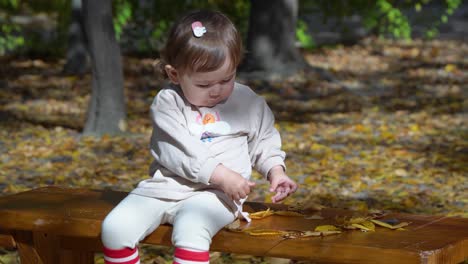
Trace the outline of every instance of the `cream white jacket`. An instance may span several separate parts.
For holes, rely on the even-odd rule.
[[[251,178],[252,166],[266,178],[270,169],[278,164],[284,167],[285,154],[281,149],[281,141],[280,136],[274,125],[274,116],[263,98],[254,93],[250,88],[236,82],[233,92],[227,100],[213,107],[195,107],[186,101],[180,88],[175,85],[169,85],[157,94],[151,106],[151,115],[153,126],[153,132],[151,137],[150,148],[154,160],[150,167],[150,174],[151,178],[141,181],[131,193],[164,199],[179,200],[184,199],[196,194],[201,191],[209,191],[215,193],[235,211],[241,209],[221,191],[210,185],[209,180],[216,166],[221,164],[237,172],[247,179]]]

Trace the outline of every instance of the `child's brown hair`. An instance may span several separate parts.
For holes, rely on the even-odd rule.
[[[243,49],[241,37],[238,31],[232,22],[223,14],[219,12],[203,10],[190,13],[184,16],[177,21],[171,29],[165,46],[161,53],[161,60],[159,64],[161,72],[165,75],[164,66],[170,65],[180,72],[186,73],[199,72],[206,72],[213,71],[220,68],[223,64],[229,55],[232,69],[235,69],[240,63],[242,59]],[[196,37],[192,30],[192,22],[200,21],[207,31],[200,37]]]

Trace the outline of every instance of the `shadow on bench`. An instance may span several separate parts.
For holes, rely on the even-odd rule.
[[[402,214],[391,214],[384,217],[389,219],[393,218],[412,223],[405,231],[396,231],[380,228],[375,232],[347,231],[334,236],[285,239],[280,236],[251,236],[245,233],[222,230],[213,238],[212,251],[276,257],[301,260],[310,260],[323,263],[458,263],[468,258],[468,219],[437,216],[429,216]],[[125,197],[127,193],[105,190],[74,189],[55,187],[45,187],[0,198],[0,247],[18,249],[22,264],[35,263],[53,264],[58,263],[93,263],[93,252],[100,252],[102,247],[99,236],[102,220],[114,206]],[[307,219],[303,217],[295,217],[276,215],[253,221],[248,227],[267,229],[309,231],[320,225],[335,224],[337,217],[354,215],[352,211],[324,209],[319,213],[323,219]],[[141,243],[171,246],[171,225],[162,225]],[[284,210],[286,206],[260,203],[246,203],[245,210],[251,212],[268,209]]]

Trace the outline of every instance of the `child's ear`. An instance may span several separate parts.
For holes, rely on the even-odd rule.
[[[164,68],[167,74],[167,75],[172,83],[177,84],[179,83],[179,78],[178,73],[176,69],[170,65],[166,65]]]

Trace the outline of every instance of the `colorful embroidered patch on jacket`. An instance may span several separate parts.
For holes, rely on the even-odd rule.
[[[194,123],[189,124],[189,129],[192,134],[199,135],[201,140],[204,142],[211,142],[213,138],[219,136],[228,134],[231,130],[230,126],[227,122],[221,121],[220,114],[216,111],[213,113],[207,113],[202,116],[198,114]]]

